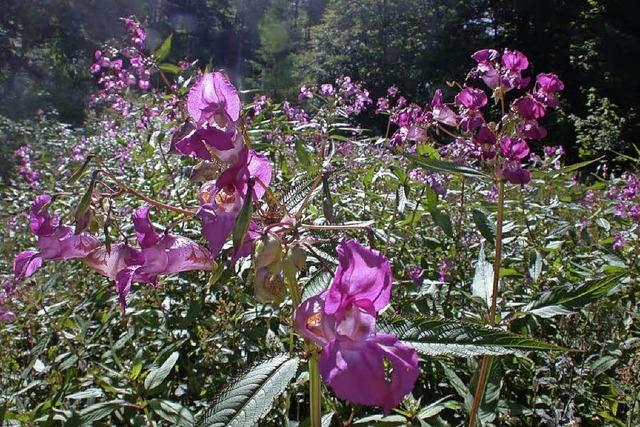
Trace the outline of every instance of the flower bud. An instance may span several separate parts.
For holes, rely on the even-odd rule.
[[[285,290],[284,281],[281,273],[272,274],[269,268],[261,268],[256,270],[254,281],[254,294],[257,300],[264,303],[268,302],[278,304],[284,300]]]
[[[256,270],[269,266],[282,258],[282,247],[279,240],[274,237],[268,236],[256,242],[255,253],[255,266]]]

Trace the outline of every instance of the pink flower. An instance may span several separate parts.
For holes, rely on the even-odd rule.
[[[236,121],[239,119],[240,111],[240,98],[235,88],[222,72],[205,73],[191,89],[188,96],[187,105],[189,113],[198,124],[203,124],[213,117],[216,122]]]
[[[171,144],[170,152],[178,153],[211,161],[214,156],[218,159],[225,162],[235,162],[243,146],[242,136],[240,132],[233,124],[229,124],[224,131],[216,127],[205,127],[197,128],[188,122],[174,134]]]
[[[327,291],[306,300],[297,308],[295,315],[295,326],[299,333],[322,347],[319,362],[319,367],[322,378],[339,398],[370,406],[381,406],[386,413],[399,404],[403,397],[412,390],[419,373],[416,351],[399,341],[395,336],[376,332],[375,324],[378,311],[388,304],[392,280],[389,263],[384,256],[351,240],[344,240],[338,248],[339,266],[331,286]],[[385,363],[391,364],[391,375],[387,376]]]
[[[465,87],[461,92],[456,95],[455,100],[456,104],[461,105],[465,108],[473,110],[477,110],[483,107],[487,104],[487,97],[484,91],[469,87]]]
[[[253,191],[253,199],[257,201],[265,194],[265,187],[269,185],[272,175],[272,167],[269,159],[245,148],[240,154],[237,163],[225,170],[214,183],[204,183],[200,195],[205,202],[197,213],[203,224],[203,231],[213,258],[219,254],[226,240],[234,226],[238,215],[247,195],[249,179],[255,179]]]
[[[137,240],[141,249],[132,248],[125,244],[119,244],[112,247],[110,253],[104,248],[100,248],[85,259],[85,264],[99,273],[115,280],[117,293],[122,311],[124,312],[127,297],[134,282],[156,285],[159,276],[194,270],[210,270],[212,266],[211,256],[208,250],[187,238],[166,233],[162,235],[158,234],[149,217],[150,206],[146,205],[134,212],[133,219]]]
[[[76,258],[82,258],[99,246],[98,240],[89,234],[85,233],[74,235],[72,227],[61,225],[57,216],[48,214],[48,206],[52,201],[52,197],[48,195],[37,196],[32,205],[30,211],[30,229],[37,237],[40,250],[36,251],[30,250],[19,253],[16,257],[13,266],[14,280],[17,281],[30,276],[42,266],[44,260],[64,260]]]
[[[447,105],[442,102],[442,94],[440,90],[441,89],[437,89],[434,94],[431,104],[432,109],[433,119],[444,124],[451,126],[457,126],[457,116]]]

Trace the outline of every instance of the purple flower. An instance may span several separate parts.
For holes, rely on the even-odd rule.
[[[535,120],[541,118],[545,115],[545,105],[535,99],[531,96],[524,96],[515,100],[512,105],[517,114],[525,120]]]
[[[504,159],[501,167],[501,171],[505,179],[514,184],[518,184],[523,185],[531,181],[531,175],[529,171],[522,168],[520,161],[528,156],[530,150],[525,140],[516,138],[506,137],[500,141],[500,153]]]
[[[547,136],[547,132],[545,128],[539,125],[539,123],[535,120],[525,120],[517,125],[516,128],[518,134],[524,138],[537,140],[541,140]]]
[[[522,53],[516,50],[505,49],[505,50],[502,56],[502,65],[508,70],[512,72],[519,72],[523,71],[528,68],[529,64],[527,57]]]
[[[479,145],[481,152],[481,157],[485,160],[490,160],[495,158],[497,149],[496,145],[497,139],[494,133],[486,126],[481,126],[478,130],[473,140],[475,144]]]
[[[620,250],[627,245],[627,243],[620,233],[616,233],[614,239],[615,237],[615,240],[612,246],[613,250]]]
[[[240,114],[240,99],[236,89],[222,72],[214,72],[212,73],[205,73],[191,89],[188,96],[187,105],[188,112],[196,122],[201,125],[213,118],[215,122],[225,126],[227,121],[238,121]]]
[[[177,153],[202,159],[211,161],[214,157],[222,161],[231,163],[236,161],[243,146],[242,136],[239,130],[231,122],[224,131],[216,127],[206,127],[196,128],[191,123],[187,123],[173,135],[171,145],[170,152]]]
[[[469,109],[473,110],[477,110],[483,107],[487,104],[487,97],[484,91],[469,87],[465,87],[461,92],[456,95],[455,99],[455,103]]]
[[[412,390],[419,373],[416,351],[399,341],[395,336],[375,332],[376,315],[389,301],[392,278],[389,264],[384,256],[351,240],[344,240],[338,248],[339,266],[330,288],[321,294],[307,299],[296,309],[295,326],[299,333],[322,347],[319,362],[320,373],[324,380],[338,397],[359,404],[382,407],[386,413],[399,404],[403,397]],[[390,374],[386,368],[391,368]]]
[[[237,163],[225,170],[214,183],[204,183],[201,192],[201,196],[207,203],[203,204],[198,212],[203,224],[203,233],[208,242],[211,253],[214,258],[219,254],[228,236],[233,228],[247,193],[249,179],[253,178],[256,180],[253,190],[253,199],[257,201],[263,196],[271,180],[272,174],[272,167],[269,159],[245,148],[240,154]]]
[[[556,93],[564,89],[564,85],[557,75],[552,73],[541,73],[536,77],[537,89],[533,96],[542,103],[547,106],[553,108],[557,108],[558,103],[555,97]]]
[[[85,263],[97,272],[110,278],[115,278],[116,288],[121,308],[123,313],[126,305],[126,298],[130,291],[132,283],[145,283],[157,285],[158,276],[193,270],[209,270],[213,267],[209,251],[188,238],[167,233],[162,235],[158,234],[149,217],[150,206],[146,205],[134,212],[133,219],[137,240],[141,249],[132,248],[125,244],[114,245],[109,253],[105,248],[100,248],[94,253],[85,259]]]
[[[30,250],[22,252],[16,256],[13,266],[14,280],[18,281],[33,274],[41,267],[44,260],[64,260],[76,258],[82,258],[99,246],[98,239],[86,233],[74,235],[72,227],[61,225],[59,219],[56,215],[49,215],[48,206],[52,201],[52,197],[48,195],[37,196],[32,205],[30,211],[30,230],[38,237],[39,251]]]
[[[455,113],[448,106],[442,102],[442,94],[440,90],[441,89],[437,89],[434,94],[431,104],[432,109],[433,119],[444,124],[451,126],[457,126],[457,117]]]
[[[322,84],[319,91],[321,95],[326,97],[334,95],[335,91],[335,90],[332,84]]]

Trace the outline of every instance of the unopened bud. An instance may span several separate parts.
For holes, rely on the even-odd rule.
[[[259,240],[256,244],[255,255],[255,266],[256,270],[269,266],[282,258],[282,247],[279,240],[275,237],[267,236],[266,238]]]
[[[254,294],[257,300],[264,303],[272,303],[279,304],[284,300],[285,290],[284,281],[281,273],[275,274],[271,274],[268,268],[262,268],[256,270],[254,282]]]

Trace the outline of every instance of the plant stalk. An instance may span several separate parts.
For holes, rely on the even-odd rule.
[[[504,211],[504,182],[500,180],[499,185],[496,225],[495,255],[493,267],[494,272],[493,276],[491,305],[490,308],[488,322],[490,326],[495,326],[498,289],[502,254],[502,242]],[[490,365],[492,357],[484,355],[481,364],[472,407],[469,416],[469,427],[475,427],[477,423],[477,417],[484,393]]]
[[[321,427],[321,381],[318,364],[318,354],[315,350],[311,356],[308,363],[310,379],[309,377],[310,391],[310,411],[311,427]]]

